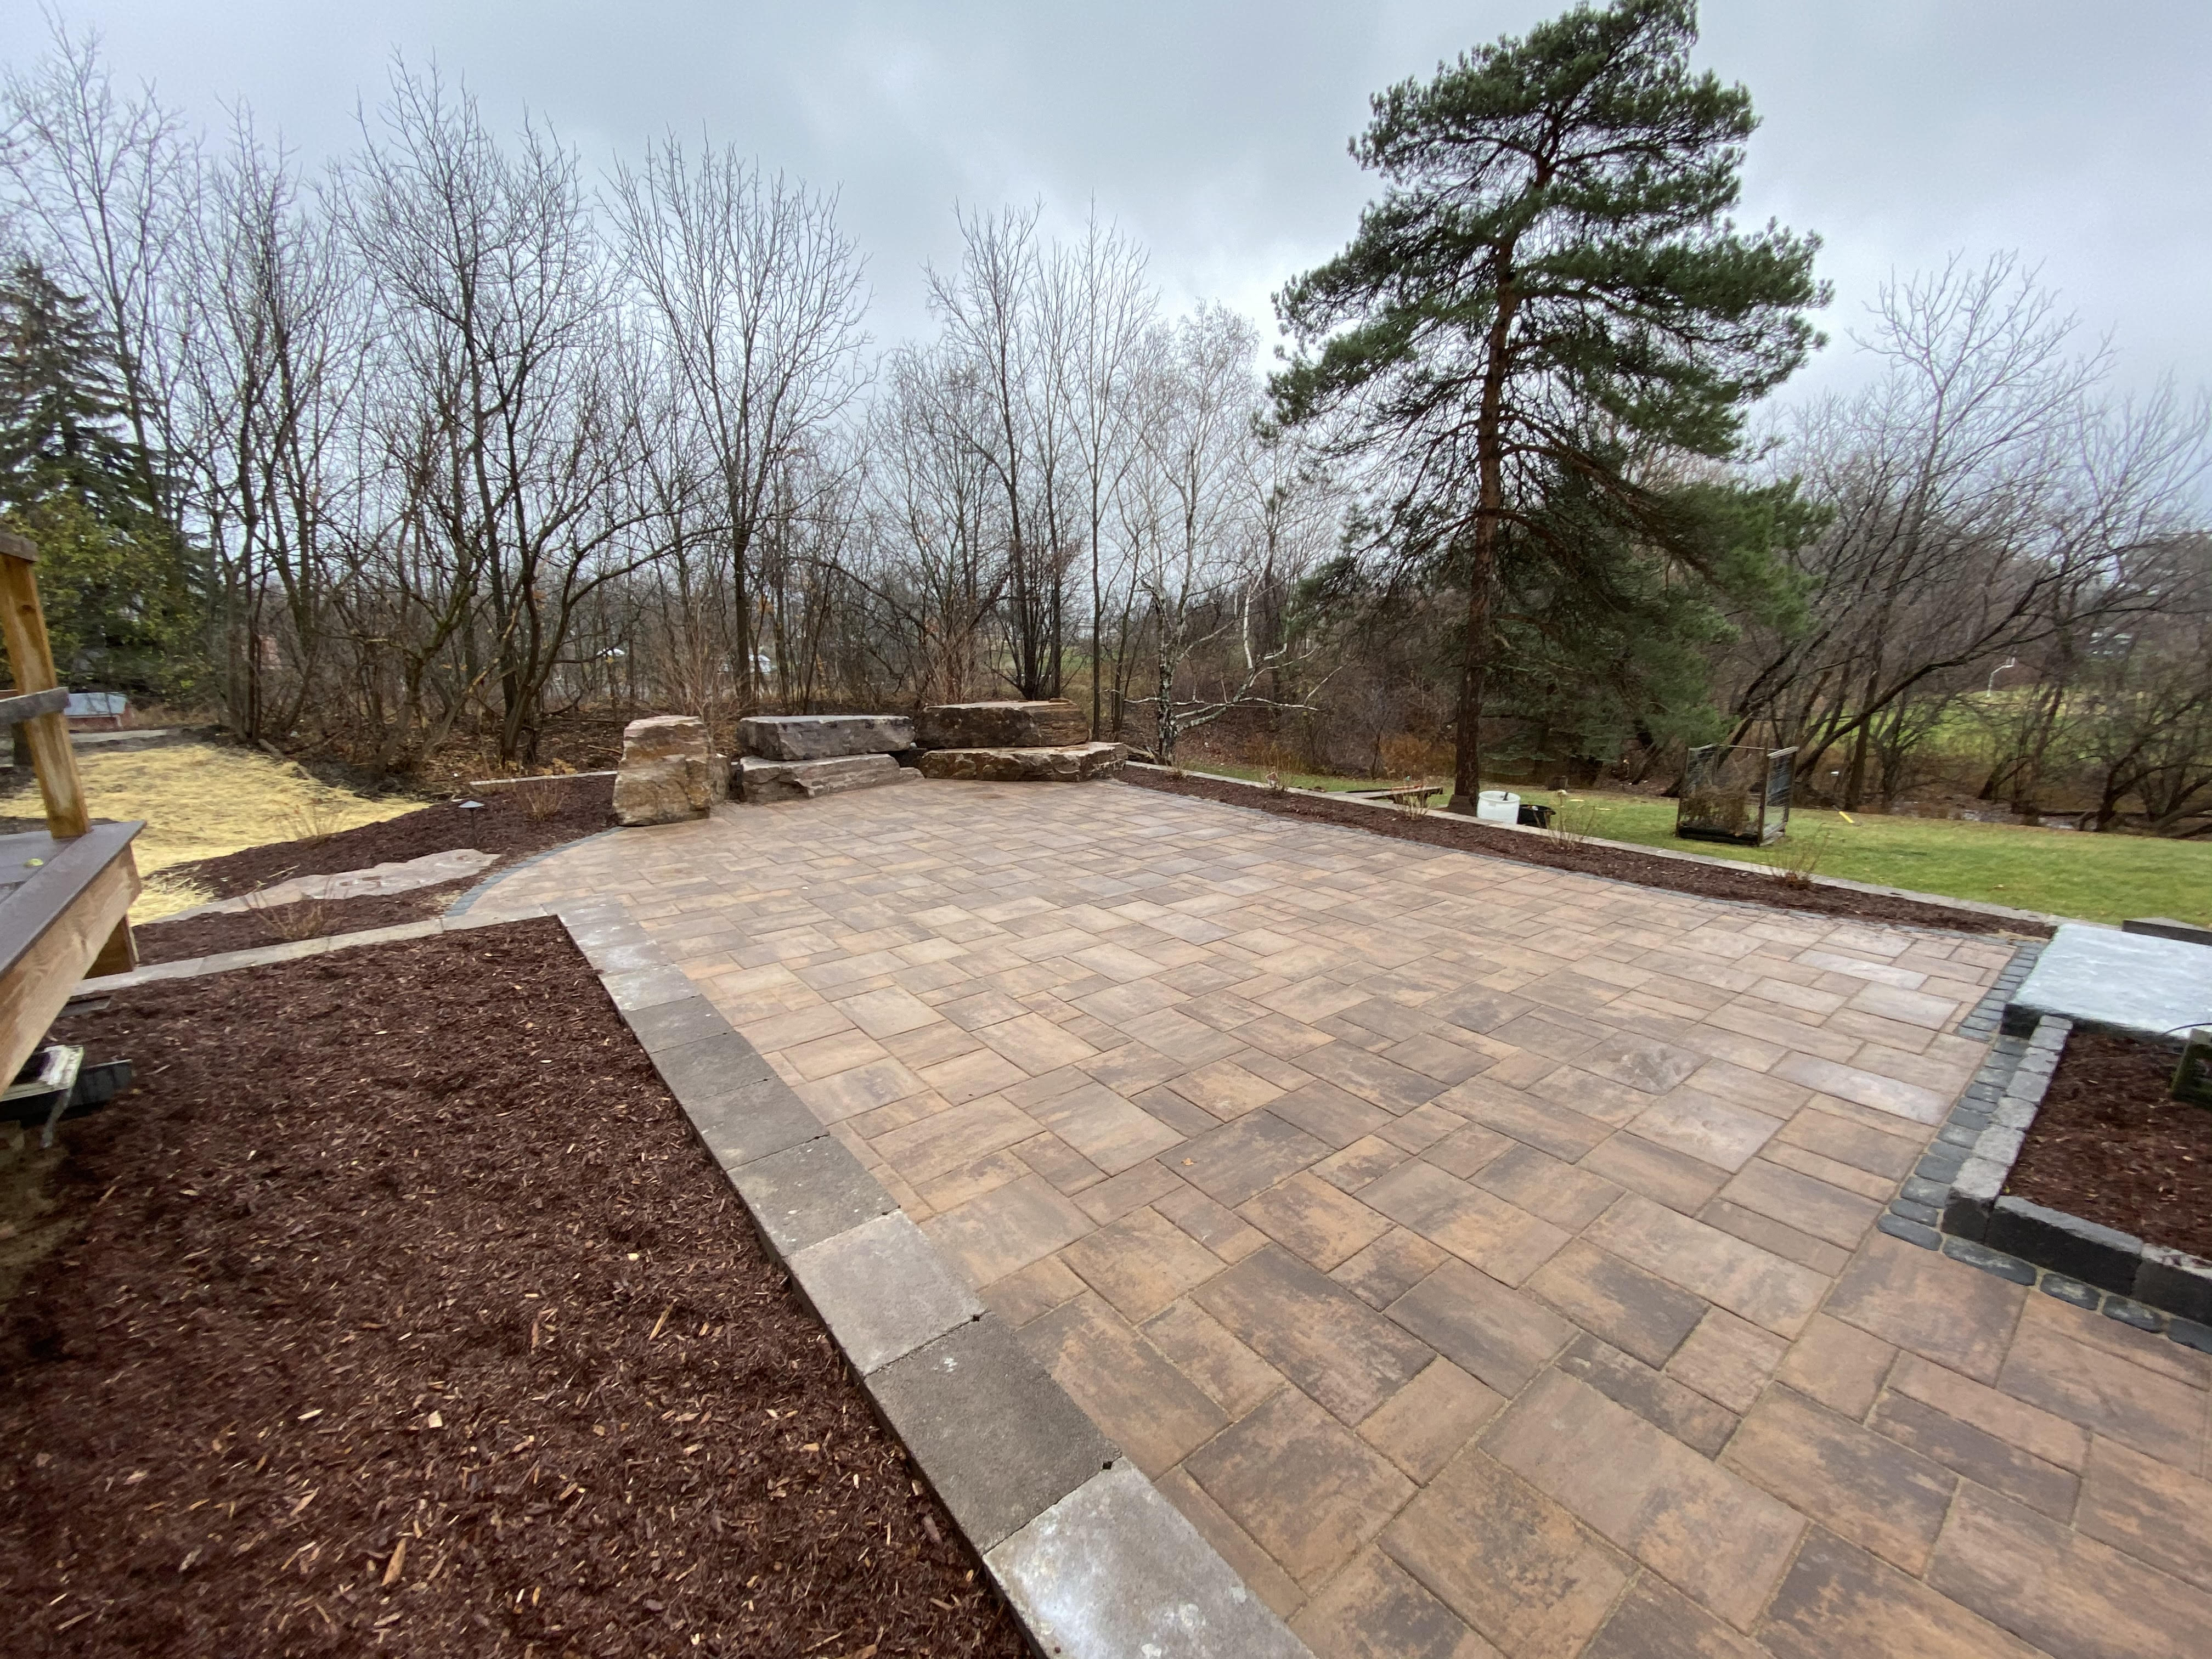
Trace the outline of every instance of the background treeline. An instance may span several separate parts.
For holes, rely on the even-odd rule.
[[[70,681],[213,711],[240,734],[406,773],[459,745],[526,767],[562,752],[564,731],[639,711],[896,708],[981,696],[1068,696],[1092,710],[1098,730],[1172,757],[1194,729],[1272,765],[1396,774],[1447,767],[1466,597],[1455,564],[1405,555],[1370,509],[1379,483],[1272,424],[1258,330],[1218,306],[1167,314],[1135,246],[1108,224],[1054,240],[1031,211],[963,216],[960,259],[927,275],[935,335],[884,351],[866,335],[864,263],[828,196],[715,148],[665,139],[601,179],[542,126],[495,135],[462,88],[402,66],[347,155],[311,170],[239,115],[219,138],[112,82],[88,40],[7,74],[0,152],[0,508],[40,542],[50,624]],[[1731,467],[1654,453],[1628,463],[1698,508],[1703,550],[1692,565],[1580,508],[1572,477],[1546,479],[1533,520],[1576,558],[1500,562],[1484,747],[1505,776],[1667,780],[1689,742],[1793,745],[1808,791],[1857,805],[1937,783],[2032,811],[2071,806],[2100,826],[2201,832],[2212,809],[2212,540],[2199,532],[2205,414],[2170,392],[2126,402],[2032,272],[2002,258],[1894,283],[1856,347],[1879,360],[1862,391],[1794,408]]]

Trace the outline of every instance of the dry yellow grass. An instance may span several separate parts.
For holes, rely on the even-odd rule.
[[[146,820],[146,827],[134,842],[135,859],[147,886],[131,912],[132,921],[143,923],[187,908],[210,896],[182,882],[162,880],[160,873],[174,866],[273,842],[330,833],[398,816],[422,804],[403,798],[374,799],[317,781],[300,766],[242,747],[192,743],[123,753],[77,755],[89,810],[94,818]],[[35,783],[28,783],[0,800],[0,814],[37,818],[43,811]]]

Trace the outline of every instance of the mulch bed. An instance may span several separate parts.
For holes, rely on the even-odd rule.
[[[398,924],[437,915],[468,888],[518,861],[613,826],[612,780],[597,777],[483,792],[476,808],[444,801],[402,816],[316,839],[274,842],[177,867],[168,873],[196,883],[220,899],[243,895],[299,875],[337,873],[464,848],[501,855],[477,877],[404,893],[336,901],[305,901],[266,909],[154,922],[134,929],[142,963],[155,963]]]
[[[2168,1094],[2179,1054],[2138,1040],[2077,1030],[2069,1035],[2062,1058],[2013,1169],[2006,1190],[2035,1202],[2166,1246],[2212,1260],[2212,1110],[2174,1100]]]
[[[763,1256],[740,1206],[561,927],[549,919],[341,952],[273,967],[143,987],[64,1019],[57,1036],[137,1063],[141,1086],[73,1127],[56,1180],[70,1234],[28,1273],[0,1321],[0,1611],[15,1654],[474,1655],[1017,1656],[1025,1651],[1008,1613],[779,1270]]]
[[[1702,897],[1741,902],[1879,924],[1893,923],[1960,932],[2049,937],[2051,929],[2032,923],[1984,916],[1973,911],[1826,886],[1790,887],[1771,874],[1672,860],[1558,837],[1518,833],[1453,814],[1394,812],[1312,795],[1279,794],[1240,783],[1187,774],[1179,778],[1134,768],[1119,775],[1124,783],[1397,838],[1544,866],[1596,875]]]

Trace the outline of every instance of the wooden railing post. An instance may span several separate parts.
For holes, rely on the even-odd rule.
[[[0,531],[0,628],[18,692],[37,692],[59,685],[35,583],[36,547],[22,537]],[[26,732],[46,809],[49,832],[57,841],[84,836],[91,826],[64,711],[38,715],[26,724]]]

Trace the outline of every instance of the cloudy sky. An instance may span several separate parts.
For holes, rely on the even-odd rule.
[[[927,328],[919,269],[956,252],[953,208],[1042,201],[1051,221],[1072,225],[1091,200],[1150,247],[1154,276],[1173,301],[1216,296],[1267,320],[1272,289],[1343,242],[1371,185],[1345,153],[1371,91],[1555,11],[1562,0],[1122,0],[1077,5],[1028,0],[70,0],[67,21],[100,30],[112,64],[211,125],[240,98],[311,158],[348,145],[357,101],[375,102],[392,52],[463,75],[496,123],[542,116],[598,163],[665,128],[735,142],[768,164],[840,191],[845,222],[868,253],[876,337],[892,341]],[[2068,297],[2089,337],[2111,336],[2127,381],[2212,385],[2203,297],[2212,259],[2212,5],[2197,0],[1705,0],[1700,58],[1750,88],[1764,122],[1747,167],[1746,214],[1820,232],[1838,300],[1826,323],[1838,341],[1802,380],[1808,389],[1853,376],[1847,335],[1885,275],[2016,248]],[[45,28],[28,0],[0,9],[0,58],[21,66],[41,52]]]

